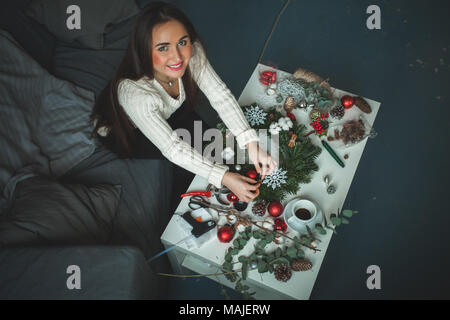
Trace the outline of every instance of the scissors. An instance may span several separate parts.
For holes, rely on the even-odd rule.
[[[194,195],[189,199],[189,203],[188,205],[190,209],[195,210],[201,208],[210,208],[218,212],[228,213],[232,209],[229,207],[227,207],[213,204],[199,195]]]
[[[209,198],[214,197],[223,205],[229,205],[229,203],[220,198],[221,193],[222,194],[227,194],[231,192],[228,188],[224,187],[220,188],[218,188],[211,184],[208,184],[206,191],[207,192],[200,192],[194,191],[196,192],[190,192],[182,194],[181,197],[194,196],[205,196]]]

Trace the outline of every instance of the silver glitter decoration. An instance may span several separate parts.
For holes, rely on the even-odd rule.
[[[329,187],[328,185],[327,192],[329,194],[334,194],[336,192],[336,188],[332,185],[330,185]]]
[[[302,99],[299,103],[299,108],[304,109],[308,108],[307,107],[307,103],[306,100]]]
[[[256,269],[258,265],[257,261],[253,261],[252,263],[251,261],[250,268],[251,269],[253,270]]]
[[[293,97],[296,103],[298,103],[302,100],[305,99],[305,89],[297,82],[291,79],[283,79],[278,85],[277,91],[285,98],[289,96]]]
[[[241,171],[242,168],[241,165],[237,164],[236,166],[235,164],[235,170],[237,171]]]

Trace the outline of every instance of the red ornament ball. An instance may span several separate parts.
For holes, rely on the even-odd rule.
[[[234,193],[229,193],[227,196],[228,201],[232,202],[230,203],[234,203],[240,200],[239,199]]]
[[[278,218],[274,220],[274,230],[279,231],[286,232],[287,228],[287,226],[284,220],[285,219]]]
[[[221,227],[218,229],[217,235],[220,242],[227,243],[231,241],[233,239],[234,235],[234,230],[230,226],[226,225]]]
[[[269,214],[273,217],[277,217],[281,215],[282,214],[284,209],[282,204],[278,201],[274,201],[269,204],[268,209]]]
[[[258,174],[257,173],[255,170],[251,170],[247,172],[246,175],[248,177],[252,179],[256,179]]]
[[[351,108],[354,104],[354,98],[352,96],[346,95],[342,97],[341,100],[342,105],[347,109]]]

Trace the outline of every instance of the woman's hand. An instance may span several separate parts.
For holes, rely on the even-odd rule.
[[[224,185],[238,197],[240,201],[246,202],[250,202],[259,195],[259,188],[260,184],[255,180],[239,174],[238,173],[226,172],[222,179],[222,184]]]
[[[249,156],[249,158],[253,163],[257,172],[261,175],[261,180],[267,175],[271,174],[274,171],[278,164],[272,158],[268,153],[260,148],[259,147],[256,141],[247,144],[247,148]]]

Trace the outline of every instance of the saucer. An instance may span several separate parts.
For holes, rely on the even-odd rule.
[[[288,227],[297,232],[303,234],[307,234],[306,224],[313,232],[317,223],[322,223],[322,212],[320,207],[315,202],[308,199],[302,198],[295,198],[288,203],[285,207],[283,216],[286,223]],[[304,222],[300,221],[293,223],[288,220],[293,216],[292,207],[298,200],[304,200],[308,201],[315,206],[316,210],[316,214],[313,218],[309,220]]]

